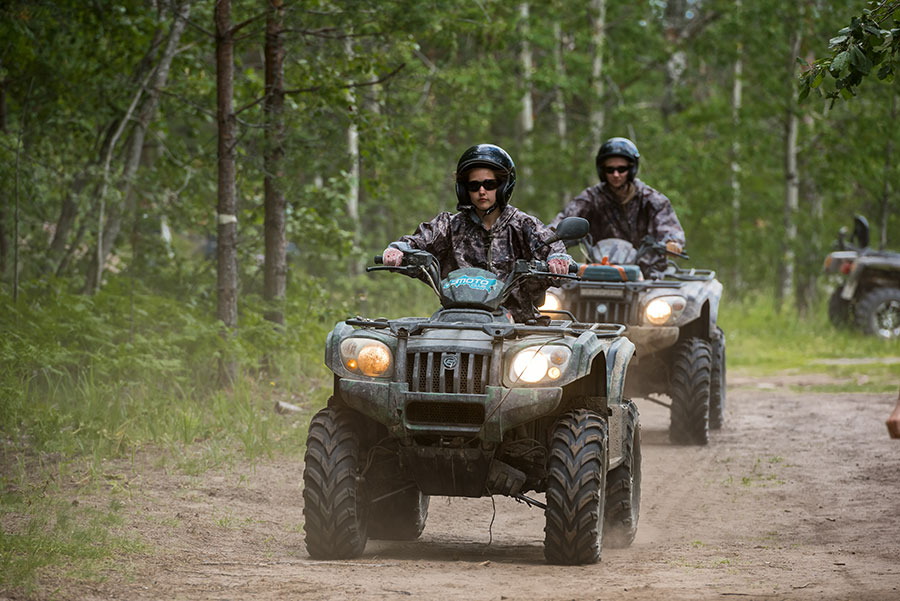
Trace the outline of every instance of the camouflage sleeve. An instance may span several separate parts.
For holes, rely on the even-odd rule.
[[[592,188],[587,188],[566,205],[567,206],[561,211],[550,221],[549,226],[555,228],[562,219],[566,217],[576,216],[591,220],[591,214],[595,203],[595,199],[591,193]]]
[[[654,231],[652,233],[655,239],[663,242],[672,241],[677,241],[683,248],[685,245],[685,236],[684,231],[677,217],[670,201],[666,196],[654,190],[650,198],[653,209],[653,213],[651,225]]]
[[[451,215],[447,212],[441,212],[429,222],[422,222],[413,234],[403,236],[396,241],[389,243],[389,247],[396,248],[403,251],[407,251],[411,249],[424,250],[432,254],[442,262],[443,257],[451,250]]]

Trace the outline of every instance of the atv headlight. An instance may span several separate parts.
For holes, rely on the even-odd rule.
[[[392,354],[388,346],[378,340],[359,338],[347,338],[340,344],[340,353],[344,367],[349,371],[362,374],[370,377],[391,376]]]
[[[679,296],[666,296],[653,299],[647,305],[644,311],[645,320],[651,324],[656,325],[662,325],[680,316],[686,307],[686,302],[684,298]]]
[[[544,303],[539,307],[539,311],[543,311],[547,310],[552,311],[556,311],[560,310],[561,306],[561,301],[559,297],[555,294],[553,292],[547,291],[545,295]]]
[[[534,383],[543,380],[556,381],[561,375],[571,356],[571,351],[568,347],[557,345],[544,345],[525,348],[514,355],[510,364],[509,378],[513,382],[519,382]]]

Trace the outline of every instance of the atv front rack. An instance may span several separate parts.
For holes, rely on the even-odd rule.
[[[527,335],[539,334],[579,336],[585,332],[591,331],[599,338],[613,338],[623,335],[626,327],[622,324],[606,323],[588,323],[563,321],[560,325],[534,326],[525,324],[503,323],[494,322],[477,324],[457,323],[449,323],[430,320],[416,321],[403,320],[395,321],[380,319],[375,320],[358,317],[344,321],[350,326],[381,329],[390,329],[393,334],[400,335],[414,336],[430,329],[459,330],[470,330],[479,329],[488,335],[497,338],[509,339]]]

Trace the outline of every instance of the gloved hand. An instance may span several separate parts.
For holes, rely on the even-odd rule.
[[[400,266],[403,258],[403,252],[395,248],[389,247],[384,250],[382,255],[383,259],[383,264],[387,266]]]
[[[683,249],[681,245],[677,242],[673,240],[666,241],[666,248],[669,252],[681,254]]]
[[[560,258],[549,259],[548,263],[550,272],[557,275],[562,275],[568,273],[569,263],[567,260]]]

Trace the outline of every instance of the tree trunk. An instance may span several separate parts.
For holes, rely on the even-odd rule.
[[[891,183],[891,175],[894,168],[894,161],[893,157],[894,149],[894,127],[888,127],[888,138],[885,149],[885,157],[883,192],[881,200],[880,215],[881,219],[880,230],[880,241],[879,248],[883,250],[887,247],[887,240],[888,218],[890,209]],[[888,123],[897,123],[898,113],[898,94],[895,90],[892,95],[891,116]]]
[[[5,274],[8,261],[9,251],[9,246],[6,221],[6,212],[7,198],[5,192],[0,197],[0,280]],[[7,118],[5,89],[3,81],[0,81],[0,133],[7,133],[6,124]],[[2,62],[0,62],[0,69],[2,69]]]
[[[795,268],[795,246],[797,235],[797,225],[795,219],[798,207],[799,189],[799,176],[797,166],[797,153],[798,123],[796,93],[794,86],[790,85],[784,125],[785,131],[785,194],[783,212],[782,262],[776,296],[776,306],[780,309],[784,301],[789,298],[794,288]],[[796,75],[796,65],[795,58],[799,55],[802,38],[798,27],[792,28],[790,48],[790,82],[794,82]]]
[[[552,109],[555,116],[558,142],[563,157],[568,160],[567,121],[566,107],[563,89],[566,73],[565,64],[563,58],[563,50],[565,42],[560,21],[554,21],[553,26],[554,39],[553,52],[553,57],[556,80]],[[563,206],[571,197],[569,191],[564,188],[560,191]]]
[[[731,234],[732,264],[732,283],[738,291],[741,287],[741,220],[742,194],[740,177],[741,173],[740,134],[743,79],[743,44],[738,41],[736,58],[733,65],[732,110],[732,142],[730,156],[730,175],[732,195],[731,202],[732,213]],[[736,0],[735,7],[739,20],[741,15],[741,0]]]
[[[591,12],[593,20],[592,43],[592,72],[591,79],[593,94],[590,113],[590,127],[593,141],[599,144],[604,134],[605,118],[604,101],[605,89],[603,81],[603,64],[606,40],[606,0],[591,0]]]
[[[217,224],[217,279],[218,299],[217,316],[224,326],[222,334],[226,341],[237,324],[238,273],[237,258],[237,228],[235,178],[235,117],[233,109],[233,63],[234,40],[231,22],[231,0],[217,0],[215,7],[217,83],[218,165]],[[236,374],[236,363],[229,354],[220,359],[220,377],[224,385],[234,381]]]
[[[283,0],[268,0],[265,55],[266,100],[264,107],[266,124],[265,135],[265,225],[264,299],[269,307],[264,316],[267,320],[284,325],[284,316],[282,306],[285,297],[287,268],[285,224],[285,198],[283,190],[284,122],[283,110],[284,104],[284,59],[285,53],[282,40],[284,11]]]
[[[661,106],[662,117],[667,128],[669,116],[680,111],[681,107],[677,99],[677,92],[681,85],[681,80],[687,64],[687,54],[681,46],[681,42],[687,22],[686,12],[687,12],[686,0],[667,0],[664,18],[664,34],[669,48],[670,54],[665,66],[665,84]]]
[[[520,41],[519,60],[522,73],[522,90],[520,114],[519,120],[522,144],[522,150],[520,180],[523,186],[523,196],[530,197],[533,190],[531,163],[532,149],[532,136],[534,128],[534,110],[532,88],[533,58],[529,35],[529,16],[530,8],[527,2],[519,3],[519,25]]]
[[[101,286],[103,267],[117,240],[124,216],[133,213],[136,202],[133,191],[133,182],[141,160],[146,133],[156,114],[162,89],[166,86],[172,61],[178,49],[179,42],[190,15],[190,2],[186,1],[176,8],[165,50],[149,80],[149,88],[146,92],[146,97],[139,109],[131,132],[122,175],[119,186],[122,190],[123,202],[111,204],[108,218],[104,225],[103,216],[105,208],[104,199],[101,193],[101,214],[99,223],[103,230],[99,233],[96,253],[97,261],[90,266],[86,283],[86,292],[91,293]]]
[[[348,88],[346,95],[347,101],[349,122],[346,134],[348,159],[349,163],[350,185],[346,208],[353,234],[353,248],[358,249],[361,245],[361,227],[359,213],[360,189],[360,169],[359,134],[356,122],[358,110],[356,95],[352,88]],[[351,258],[349,270],[351,275],[357,275],[361,273],[361,267],[356,259]],[[352,38],[348,36],[345,42],[345,51],[349,61],[353,58]]]

